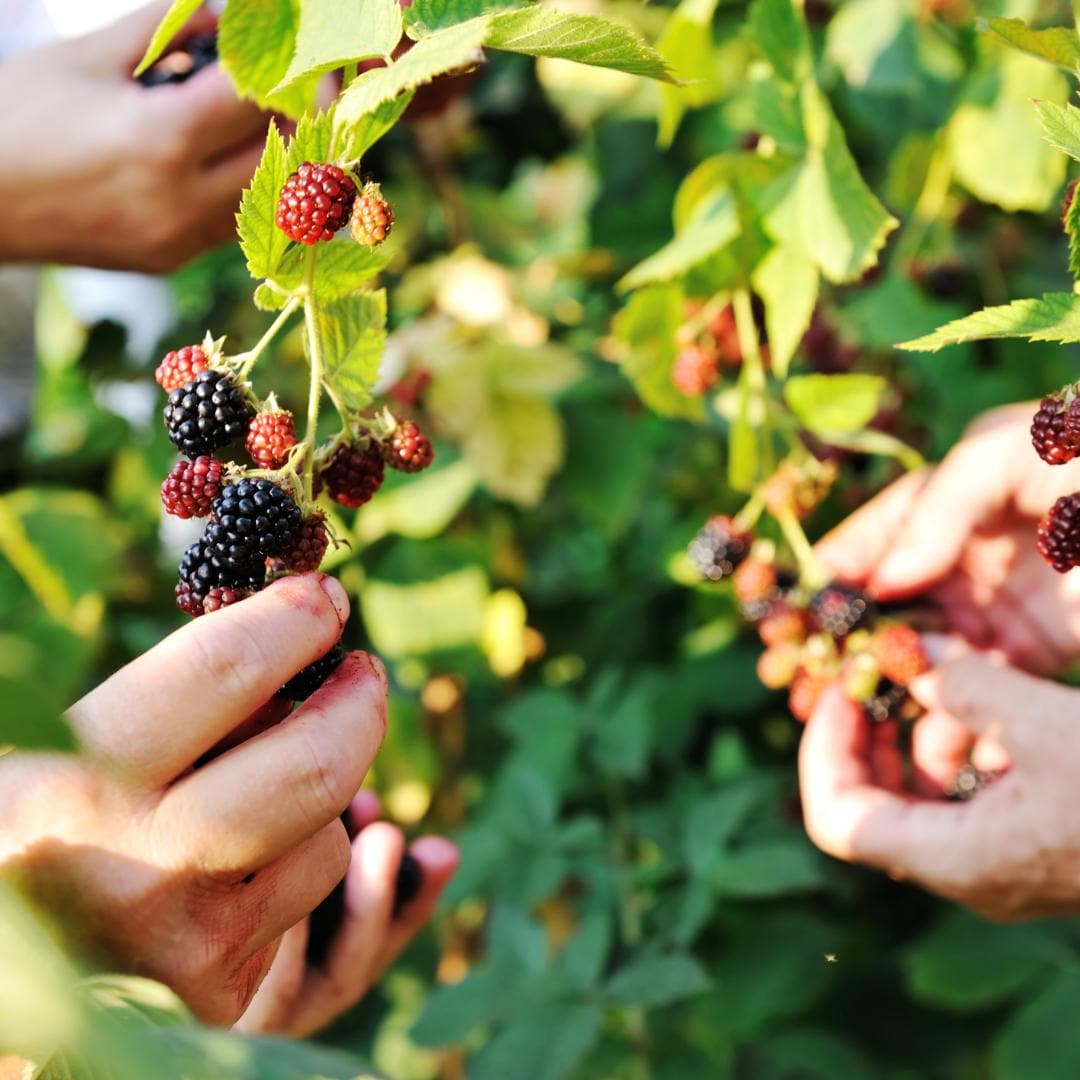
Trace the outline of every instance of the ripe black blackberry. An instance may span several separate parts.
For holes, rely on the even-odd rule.
[[[304,162],[286,181],[282,188],[276,210],[276,225],[292,240],[308,245],[331,240],[336,232],[348,221],[356,195],[356,183],[340,168],[332,164]]]
[[[836,583],[832,583],[818,591],[811,599],[809,606],[811,621],[817,629],[837,639],[843,638],[857,628],[873,621],[877,614],[874,602],[861,591]]]
[[[749,552],[753,536],[736,526],[732,518],[725,515],[714,515],[708,519],[703,527],[695,536],[688,546],[688,555],[693,566],[702,576],[711,581],[719,581],[732,574]]]
[[[244,567],[281,553],[295,542],[302,520],[302,514],[292,496],[267,478],[245,478],[227,486],[212,505],[212,520],[206,531],[206,539],[213,555],[224,565],[230,567]]]
[[[421,430],[414,420],[399,421],[391,435],[379,445],[385,463],[396,470],[408,473],[416,473],[428,467],[434,459],[434,449],[429,439]]]
[[[420,863],[406,850],[402,856],[396,876],[393,906],[393,914],[396,916],[418,896],[423,884],[423,873]]]
[[[1043,399],[1032,420],[1031,429],[1032,444],[1042,460],[1051,465],[1063,464],[1076,457],[1080,446],[1070,434],[1066,426],[1066,407],[1064,402],[1055,395],[1049,395]]]
[[[339,640],[328,652],[298,673],[279,689],[278,695],[289,700],[302,701],[314,694],[343,661],[345,653]]]
[[[969,763],[962,766],[946,787],[945,792],[946,797],[952,801],[968,801],[980,792],[994,783],[1002,774],[998,771],[983,771]]]
[[[357,509],[372,498],[383,482],[385,469],[381,454],[375,445],[365,448],[342,444],[335,451],[329,462],[322,471],[321,477],[332,499],[342,505]]]
[[[204,537],[189,546],[179,564],[179,583],[176,588],[176,601],[179,608],[192,616],[203,614],[205,610],[205,603],[215,589],[226,589],[246,595],[259,590],[264,586],[266,578],[265,565],[261,560],[256,563],[240,567],[225,566],[216,557],[211,547]]]
[[[170,439],[180,452],[191,459],[208,454],[244,436],[254,412],[243,392],[229,373],[215,370],[204,370],[184,386],[171,391],[164,412],[164,419]]]
[[[1067,572],[1080,564],[1080,492],[1075,492],[1058,499],[1038,525],[1036,546],[1039,553],[1059,573]]]
[[[212,501],[220,495],[223,487],[222,476],[223,464],[211,457],[204,455],[192,460],[182,460],[177,462],[162,484],[161,498],[165,511],[180,518],[205,517],[210,514]]]

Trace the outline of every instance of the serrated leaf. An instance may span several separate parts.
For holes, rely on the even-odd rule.
[[[1074,187],[1065,218],[1065,229],[1069,239],[1069,269],[1075,280],[1080,278],[1080,199],[1076,199],[1076,191]]]
[[[507,1007],[506,981],[490,970],[473,970],[466,978],[455,984],[435,987],[427,996],[422,1010],[410,1031],[411,1038],[420,1046],[437,1047],[463,1042],[472,1031],[484,1024],[490,1024],[505,1014]]]
[[[376,57],[389,58],[402,36],[402,12],[397,0],[365,0],[343,5],[337,0],[304,0],[301,8],[294,55],[284,75],[272,91],[278,94],[288,89],[298,80],[321,74],[360,60]]]
[[[174,0],[157,27],[145,52],[132,74],[136,77],[148,69],[161,55],[166,47],[202,4],[203,0]]]
[[[597,16],[563,13],[540,5],[494,15],[490,20],[485,44],[494,48],[530,55],[563,59],[664,81],[671,81],[671,75],[662,57],[629,27]]]
[[[734,851],[722,853],[709,870],[708,880],[722,896],[746,898],[771,898],[820,888],[825,882],[823,861],[804,838],[767,841]]]
[[[1049,341],[1064,343],[1080,342],[1080,296],[1069,293],[1047,293],[1043,297],[1017,300],[1005,305],[994,306],[949,323],[928,335],[899,344],[898,348],[913,351],[937,351],[946,346],[971,341],[998,338],[1025,338],[1032,341]]]
[[[321,301],[333,301],[354,292],[381,272],[387,264],[387,256],[378,250],[369,248],[343,237],[326,244],[318,244],[316,271],[314,283],[314,296]],[[282,289],[290,292],[303,284],[305,272],[305,258],[310,249],[296,244],[287,252],[273,275],[273,282]]]
[[[884,377],[864,374],[848,374],[834,375],[813,374],[789,378],[784,385],[784,399],[801,424],[812,432],[821,435],[832,433],[844,434],[862,429],[877,413],[881,397],[888,385]]]
[[[218,46],[221,63],[241,96],[253,100],[262,107],[296,118],[315,106],[316,78],[300,81],[283,93],[273,92],[289,67],[295,48],[299,19],[299,0],[229,0],[218,20]]]
[[[803,252],[777,245],[756,269],[752,279],[755,291],[764,303],[771,369],[776,378],[785,379],[790,364],[811,321],[819,289],[819,276],[816,266]]]
[[[335,140],[340,149],[340,159],[349,162],[358,162],[371,146],[390,130],[398,121],[413,98],[413,91],[407,91],[395,98],[384,102],[371,112],[364,115],[354,122],[346,125],[340,122],[339,116],[335,113]]]
[[[621,1005],[658,1007],[704,992],[709,986],[708,976],[698,960],[688,953],[647,953],[631,960],[613,974],[606,987],[606,997]]]
[[[1076,160],[1080,160],[1080,109],[1070,104],[1060,105],[1053,102],[1041,100],[1035,102],[1035,109],[1041,124],[1044,137],[1050,144]]]
[[[729,189],[715,190],[699,200],[686,223],[681,227],[673,240],[628,272],[618,283],[617,288],[624,290],[634,289],[646,284],[671,280],[686,273],[696,265],[717,252],[738,236],[740,228],[735,198]]]
[[[253,295],[253,303],[259,310],[272,311],[280,310],[288,301],[288,297],[284,295],[266,282],[262,282],[255,289]]]
[[[778,78],[790,83],[801,82],[811,71],[809,37],[805,22],[791,0],[756,0],[751,9],[748,22],[748,34],[773,69]]]
[[[333,138],[335,121],[333,112],[321,112],[315,113],[306,113],[300,120],[287,146],[285,172],[290,175],[305,160],[316,162],[329,160]]]
[[[712,22],[717,0],[682,0],[678,8],[671,14],[657,43],[657,50],[682,86],[664,85],[660,87],[661,101],[658,136],[658,144],[662,147],[670,146],[686,108],[700,107],[720,99],[724,91],[724,83],[720,74],[720,58],[712,37]]]
[[[249,272],[256,280],[273,276],[289,244],[288,238],[275,224],[277,196],[287,177],[285,145],[275,122],[271,120],[262,157],[249,186],[243,191],[237,218],[237,228],[241,247],[245,256]]]
[[[417,39],[449,26],[456,25],[487,14],[519,8],[523,6],[522,0],[417,0],[404,10],[404,23],[409,36]]]
[[[1074,27],[1031,28],[1022,19],[994,17],[988,20],[987,27],[995,35],[1014,47],[1041,59],[1051,61],[1073,74],[1080,65],[1080,40]]]
[[[368,293],[361,293],[318,306],[316,314],[316,326],[322,353],[325,381],[346,408],[359,409],[369,404],[385,347],[387,303],[385,289]]]
[[[383,103],[397,98],[400,94],[429,82],[438,75],[477,65],[482,59],[481,49],[488,29],[489,17],[485,16],[440,30],[422,39],[393,64],[363,73],[348,88],[336,104],[337,126],[346,128]]]

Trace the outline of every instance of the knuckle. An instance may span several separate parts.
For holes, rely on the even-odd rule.
[[[242,623],[233,623],[228,633],[207,627],[207,633],[194,636],[205,678],[210,683],[219,687],[224,700],[243,699],[258,693],[264,680],[264,674],[270,665],[265,649],[257,637]]]
[[[296,795],[303,815],[312,831],[322,826],[328,818],[343,811],[356,791],[351,779],[351,770],[347,768],[348,755],[338,753],[308,729],[301,740],[299,755],[303,763],[296,777]]]

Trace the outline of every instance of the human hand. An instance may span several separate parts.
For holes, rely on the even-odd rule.
[[[847,519],[818,545],[819,558],[837,578],[865,588],[882,600],[897,600],[924,593],[940,607],[949,627],[980,648],[999,650],[1011,663],[1036,673],[1054,673],[1080,654],[1080,575],[1060,575],[1049,567],[1035,549],[1036,522],[1060,496],[1080,488],[1080,461],[1052,467],[1039,460],[1031,446],[1029,428],[1036,406],[1032,402],[992,411],[979,418],[939,466],[903,477]]]
[[[912,683],[911,692],[929,710],[914,731],[913,755],[921,770],[940,777],[951,775],[970,758],[977,767],[1008,771],[966,804],[906,796],[899,790],[897,750],[877,739],[862,710],[833,686],[823,695],[804,732],[799,755],[800,786],[807,832],[819,847],[838,858],[868,863],[965,905],[992,919],[1018,919],[1080,912],[1080,821],[1075,812],[1075,792],[1080,781],[1080,691],[1036,678],[970,652],[946,662]]]
[[[261,154],[268,119],[251,104],[239,101],[221,66],[213,63],[182,83],[145,89],[130,75],[167,5],[156,3],[97,33],[14,56],[0,64],[0,110],[6,122],[0,148],[0,201],[6,210],[0,222],[0,262],[48,262],[156,272],[171,270],[208,248],[225,242],[235,233],[234,215],[243,186],[249,181]],[[203,11],[184,33],[214,29],[215,19]]]
[[[322,1028],[358,1002],[429,919],[443,889],[457,867],[459,853],[453,844],[437,836],[422,837],[408,848],[423,872],[420,893],[395,913],[395,881],[405,847],[400,829],[376,820],[380,807],[374,794],[363,791],[353,800],[349,813],[357,834],[352,843],[352,858],[345,882],[345,916],[322,966],[313,966],[307,954],[310,919],[305,919],[288,931],[268,974],[236,1028],[248,1032],[275,1032],[302,1038]]]
[[[349,611],[345,592],[333,578],[307,574],[282,580],[246,601],[190,623],[108,679],[71,709],[68,716],[84,752],[72,758],[15,752],[0,758],[0,871],[14,879],[73,935],[73,946],[101,961],[166,982],[207,1022],[231,1024],[244,1012],[273,959],[280,939],[324,898],[349,869],[350,845],[339,816],[356,794],[386,731],[385,678],[379,662],[363,653],[350,653],[318,692],[296,711],[274,693],[287,679],[328,650],[339,637]],[[236,728],[259,733],[223,751]],[[352,871],[365,883],[376,871],[363,867]]]

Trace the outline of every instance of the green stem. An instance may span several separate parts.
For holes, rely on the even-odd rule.
[[[733,291],[732,302],[738,340],[743,359],[748,391],[759,403],[757,413],[762,418],[759,431],[761,460],[764,464],[764,475],[770,475],[775,469],[775,462],[766,376],[759,346],[759,338],[753,315],[750,294],[746,287]]]
[[[827,583],[828,577],[820,563],[794,511],[789,506],[773,511],[773,515],[779,524],[785,538],[795,557],[799,570],[801,583],[809,588],[818,589]]]
[[[760,518],[766,506],[766,485],[762,483],[753,493],[747,502],[734,518],[734,523],[736,527],[747,532],[752,531]]]
[[[308,504],[313,500],[313,479],[316,439],[323,378],[323,365],[316,316],[316,302],[314,288],[316,249],[313,245],[306,254],[304,281],[304,308],[310,370],[309,396],[306,428],[303,443],[305,448],[303,480],[304,498]]]
[[[261,338],[252,349],[242,356],[246,358],[237,373],[237,381],[244,382],[268,345],[277,335],[290,316],[294,313],[301,302],[300,298],[293,296],[286,304]]]

